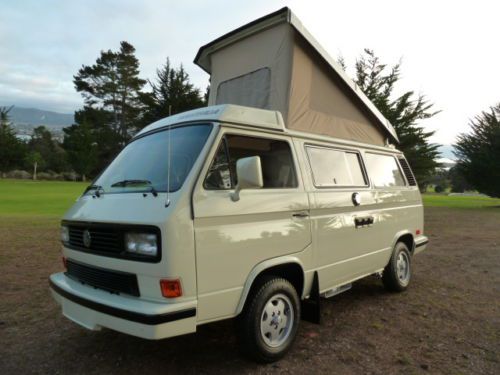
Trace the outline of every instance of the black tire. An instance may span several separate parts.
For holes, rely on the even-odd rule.
[[[394,249],[389,262],[383,272],[382,280],[386,289],[393,292],[401,292],[406,290],[410,284],[412,271],[411,254],[406,244],[402,242],[398,242]],[[407,262],[407,270],[400,267],[399,262]]]
[[[297,292],[291,283],[285,279],[273,276],[266,276],[259,279],[247,299],[244,309],[237,320],[237,332],[240,349],[244,355],[255,361],[262,363],[269,363],[277,361],[285,355],[291,347],[296,337],[300,319],[300,301]],[[289,309],[285,309],[283,315],[286,316],[286,328],[281,325],[285,322],[284,318],[274,318],[275,311],[272,312],[273,317],[267,315],[269,308],[276,301],[276,315],[281,306],[290,305]],[[271,346],[271,333],[264,334],[261,329],[261,321],[263,330],[276,329],[277,334],[284,342],[275,342],[275,346]],[[266,326],[269,321],[269,327]]]

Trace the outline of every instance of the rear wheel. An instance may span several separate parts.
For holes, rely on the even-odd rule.
[[[283,357],[292,345],[297,333],[300,317],[300,303],[298,295],[292,284],[285,279],[274,277],[266,277],[260,280],[249,299],[244,310],[238,320],[238,334],[241,348],[244,354],[257,361],[266,363],[273,362]]]
[[[406,244],[402,242],[397,242],[390,260],[383,273],[382,281],[386,289],[390,291],[400,292],[406,290],[410,283],[412,267],[411,262],[411,254]]]

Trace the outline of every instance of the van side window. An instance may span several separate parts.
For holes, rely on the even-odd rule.
[[[368,185],[362,169],[359,154],[355,152],[331,149],[322,147],[307,146],[306,148],[313,175],[314,183],[315,187],[360,187]]]
[[[264,188],[293,188],[298,186],[297,178],[290,146],[287,141],[235,135],[227,135],[220,145],[207,175],[204,185],[206,189],[216,190],[225,189],[234,189],[237,183],[236,168],[236,163],[238,159],[255,156],[259,156],[261,160]]]
[[[383,188],[388,187],[405,186],[405,181],[395,158],[390,155],[386,155],[370,153],[366,153],[365,156],[368,172],[375,187]]]

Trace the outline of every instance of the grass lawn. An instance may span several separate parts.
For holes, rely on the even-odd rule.
[[[461,208],[489,208],[496,207],[500,208],[500,199],[491,198],[487,197],[475,196],[450,196],[443,194],[431,194],[427,193],[422,195],[424,204],[424,206],[429,207],[438,207]]]
[[[0,217],[33,217],[60,218],[82,192],[89,183],[75,182],[51,181],[40,181],[0,179]]]
[[[88,184],[80,182],[42,181],[0,179],[0,218],[42,218],[59,219],[81,193]],[[442,194],[427,194],[423,195],[424,206],[432,207],[473,208],[500,207],[500,199],[472,196],[449,196]]]

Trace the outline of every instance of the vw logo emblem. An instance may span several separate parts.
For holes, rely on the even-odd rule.
[[[89,248],[91,244],[91,240],[92,240],[89,230],[85,230],[83,233],[83,243],[85,247]]]

